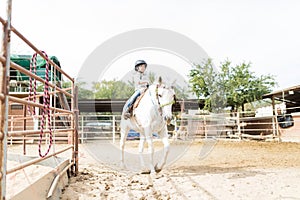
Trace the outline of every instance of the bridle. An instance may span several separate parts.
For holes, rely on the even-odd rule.
[[[156,97],[159,107],[159,111],[162,116],[162,108],[166,106],[174,104],[176,101],[173,99],[172,101],[162,104],[161,104],[159,100],[159,96],[158,92],[159,84],[157,84],[156,87],[155,91],[156,95]]]

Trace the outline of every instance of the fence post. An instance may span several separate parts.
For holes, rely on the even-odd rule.
[[[23,107],[23,118],[24,116],[23,123],[23,129],[24,131],[27,130],[27,124],[26,126],[27,122],[26,118],[27,116],[27,107],[25,104]],[[26,137],[24,134],[23,139],[23,155],[26,155]],[[12,118],[13,120],[13,115]]]
[[[276,131],[275,118],[273,114],[272,119],[272,126],[273,132],[272,130],[273,136],[274,139],[276,135]]]
[[[278,141],[281,142],[281,132],[279,128],[279,125],[278,120],[276,115],[273,117],[275,118],[275,122],[276,134],[278,138]]]
[[[79,118],[78,101],[78,86],[75,86],[74,88],[73,99],[73,103],[74,121],[74,134],[73,138],[74,138],[73,142],[74,148],[74,153],[75,171],[75,175],[79,174],[78,173],[78,167],[79,163],[78,152],[79,149],[78,144],[78,128]]]
[[[242,137],[241,132],[240,119],[240,114],[238,111],[236,116],[237,120],[236,119],[237,122],[238,136],[241,141]]]
[[[178,129],[177,124],[177,118],[175,115],[174,122],[174,130],[172,134],[173,141],[175,139],[176,140],[178,135],[176,134],[177,132],[177,127]],[[180,117],[182,120],[183,115],[182,117],[182,113]],[[176,135],[176,139],[175,137]]]
[[[84,141],[84,116],[82,115],[80,116],[81,120],[81,143],[85,142]]]
[[[10,131],[13,131],[14,129],[14,118],[12,115],[10,119],[11,120],[10,125]],[[14,144],[13,143],[12,136],[10,136],[10,145]]]
[[[206,118],[204,114],[204,122],[203,120],[204,125],[205,139],[207,139],[207,131],[206,122]]]
[[[112,125],[113,131],[112,129],[113,133],[113,145],[115,142],[115,115],[113,115],[113,120],[112,121],[113,127]]]
[[[6,187],[7,155],[7,143],[8,121],[8,101],[9,81],[10,55],[10,40],[11,18],[11,14],[12,0],[7,0],[7,6],[6,13],[7,21],[3,25],[3,36],[1,44],[1,56],[6,57],[6,63],[0,63],[0,102],[1,100],[0,109],[0,171],[0,200],[5,199],[6,193]]]

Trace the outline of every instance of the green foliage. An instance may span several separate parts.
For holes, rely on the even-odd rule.
[[[208,59],[203,65],[199,64],[194,67],[195,68],[190,71],[189,77],[190,77],[189,81],[191,85],[192,89],[192,92],[196,95],[199,100],[204,98],[205,102],[204,109],[212,111],[212,109],[218,109],[222,107],[224,107],[224,96],[223,92],[224,90],[223,85],[220,81],[222,80],[218,78],[219,75],[214,67],[211,59]]]
[[[182,87],[180,85],[176,85],[175,83],[176,81],[172,83],[170,83],[172,84],[168,86],[172,86],[174,89],[176,96],[177,99],[187,99],[189,96],[189,92],[188,88]],[[150,71],[149,74],[149,84],[151,85],[158,81],[159,77],[157,77],[157,75],[153,72]],[[130,81],[128,83],[130,87],[134,88],[135,82],[134,84],[134,80]]]
[[[92,90],[88,89],[88,87],[87,83],[83,82],[79,82],[77,83],[78,89],[78,99],[92,99],[94,98],[94,94]]]
[[[71,81],[65,81],[61,82],[62,84],[62,88],[71,88],[72,86],[72,85]]]
[[[106,81],[108,80],[104,80],[100,82],[94,82],[90,85],[86,84],[87,83],[81,82],[77,83],[78,88],[79,92],[79,99],[128,99],[134,92],[135,85],[134,80],[130,81],[126,83],[122,81],[112,80]],[[178,86],[177,86],[173,89],[175,89],[176,97],[180,99],[184,98],[185,100],[188,96],[188,89],[186,88],[182,88]],[[151,72],[150,71],[149,76],[150,84],[152,84],[158,79],[155,73]]]
[[[262,98],[262,95],[271,92],[271,90],[276,84],[274,77],[270,75],[266,75],[256,76],[254,72],[250,71],[251,63],[244,63],[234,66],[232,66],[230,61],[226,61],[221,64],[219,74],[213,67],[211,59],[209,59],[203,64],[199,64],[194,67],[190,72],[189,77],[190,77],[189,81],[192,86],[192,91],[197,95],[198,99],[203,98],[205,99],[205,109],[210,110],[210,111],[214,108],[229,106],[234,110],[241,107],[244,111],[244,104],[259,100]]]
[[[155,81],[156,80],[157,80],[155,73],[151,72],[149,74],[149,83],[150,85],[154,83]]]
[[[124,83],[123,81],[118,81],[114,80],[108,81],[105,80],[101,82],[97,82],[93,84],[94,96],[95,99],[125,99],[130,97],[134,92],[134,88],[132,85]]]
[[[175,87],[174,88],[174,89],[176,96],[177,99],[188,99],[189,97],[189,92],[187,88],[177,86]]]
[[[81,82],[77,83],[78,88],[79,92],[78,97],[80,99],[124,99],[128,98],[132,95],[134,91],[134,87],[133,85],[129,83],[125,83],[122,81],[111,80],[109,81],[104,80],[100,82],[95,82],[90,85],[84,82]]]

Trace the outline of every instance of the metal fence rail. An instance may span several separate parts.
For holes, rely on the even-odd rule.
[[[244,117],[248,114],[238,112],[236,113],[223,113],[204,115],[190,115],[186,114],[172,121],[172,125],[168,126],[169,136],[175,140],[180,139],[196,139],[194,138],[202,139],[212,138],[219,139],[236,139],[240,140],[245,139],[265,140],[267,139],[283,141],[300,141],[300,114],[293,114],[293,126],[288,128],[281,128],[280,125],[288,122],[277,122],[277,116],[272,116],[256,117],[252,116]],[[120,133],[120,123],[121,115],[79,115],[79,137],[81,142],[83,143],[88,140],[110,140],[114,142],[119,139]]]
[[[0,115],[0,171],[0,199],[5,199],[7,187],[6,180],[6,175],[14,172],[54,156],[59,155],[67,151],[71,151],[70,163],[67,167],[76,174],[78,173],[78,119],[77,90],[74,84],[74,80],[34,45],[15,28],[11,24],[11,1],[7,1],[7,16],[5,20],[0,16],[0,21],[3,25],[3,38],[0,59],[0,100],[1,104]],[[36,53],[48,62],[51,68],[51,74],[50,81],[45,80],[45,77],[41,77],[14,63],[10,62],[10,47],[11,33],[13,33],[18,37]],[[10,169],[7,169],[7,144],[12,144],[18,140],[23,146],[23,151],[19,154],[26,154],[26,145],[29,141],[34,140],[39,142],[39,144],[54,145],[56,140],[60,140],[69,145],[61,149],[56,149],[52,148],[53,151],[49,151],[39,158],[17,165]],[[28,84],[23,81],[20,87],[23,87],[23,90],[10,90],[10,68],[19,75],[25,75],[35,80],[41,85],[49,89],[49,93],[48,112],[48,116],[43,116],[42,109],[46,109],[43,101],[32,102],[28,100]],[[71,99],[71,109],[66,108],[56,103],[56,95]],[[58,73],[67,81],[71,83],[71,87],[67,88],[63,88],[61,82],[56,77]],[[33,116],[27,112],[30,111],[38,111]],[[35,99],[39,99],[44,94],[37,94]],[[11,84],[16,84],[15,76]],[[17,92],[22,92],[22,97],[18,96]],[[48,121],[43,126],[44,121]],[[52,195],[48,193],[48,197]]]

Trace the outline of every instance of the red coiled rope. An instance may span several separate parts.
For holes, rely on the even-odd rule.
[[[49,84],[49,61],[47,54],[43,51],[41,51],[45,56],[47,58],[46,62],[45,71],[45,80],[44,89],[43,102],[42,117],[40,125],[40,130],[39,151],[39,156],[41,157],[45,157],[49,152],[51,148],[53,142],[51,124],[51,116],[50,103]],[[41,150],[42,140],[44,132],[44,129],[46,114],[48,118],[48,122],[49,136],[50,142],[47,150],[45,154],[42,154]],[[36,63],[37,53],[35,53],[32,57],[31,61],[32,63],[30,66],[30,70],[31,72],[33,67],[33,70],[34,74],[36,74]],[[32,99],[32,79],[30,76],[30,81],[29,98],[30,102]],[[36,80],[34,80],[34,93],[33,100],[36,101]],[[36,115],[35,114],[35,113],[34,108],[32,114]],[[29,111],[30,113],[30,109],[29,107]]]
[[[29,80],[29,96],[28,101],[31,101],[36,102],[36,79],[34,79],[34,83],[32,83],[33,81],[33,79],[30,75]],[[32,56],[30,64],[30,72],[36,75],[37,74],[36,71],[36,63],[37,53],[36,53]],[[35,107],[32,108],[32,112],[31,109],[30,105],[28,105],[27,108],[30,115],[34,115],[34,116],[36,115],[35,111]],[[34,88],[34,93],[32,97],[32,94],[32,88]]]

